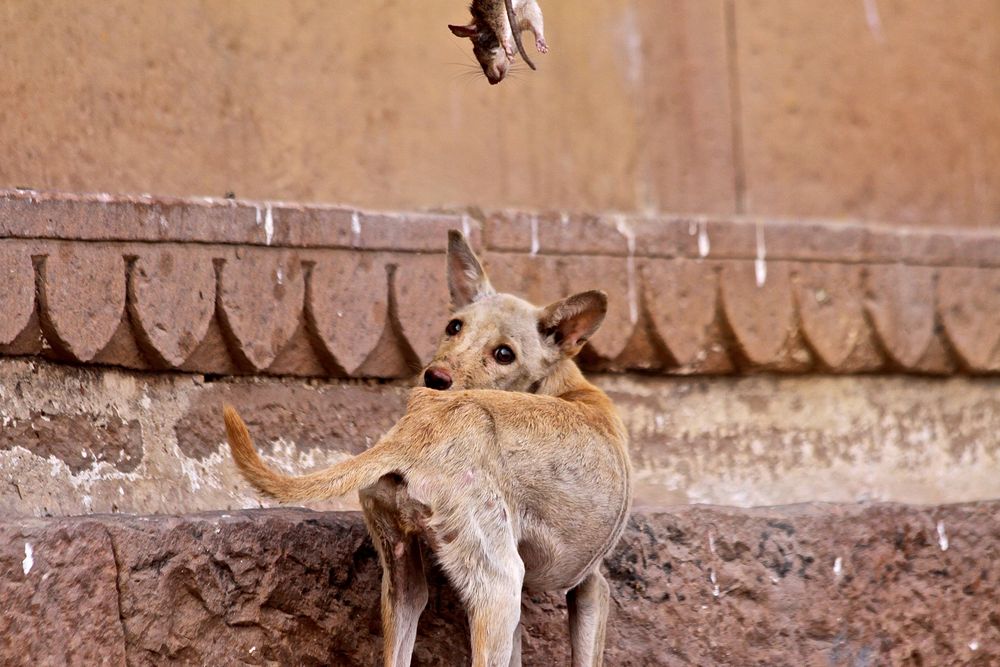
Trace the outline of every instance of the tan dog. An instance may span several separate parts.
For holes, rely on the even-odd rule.
[[[448,276],[454,311],[435,357],[423,376],[429,388],[413,389],[403,418],[375,445],[356,457],[315,473],[292,478],[270,470],[257,455],[246,427],[233,408],[225,408],[225,422],[233,456],[246,479],[263,493],[288,503],[324,499],[359,489],[365,519],[383,566],[382,609],[385,666],[409,666],[419,617],[428,599],[421,543],[427,545],[458,592],[469,613],[474,667],[520,665],[520,607],[522,588],[539,591],[567,590],[573,666],[601,665],[610,589],[599,569],[603,558],[615,545],[625,525],[631,501],[627,433],[609,398],[585,379],[572,359],[604,319],[607,301],[604,292],[582,292],[541,309],[511,295],[496,293],[461,233],[449,233]]]

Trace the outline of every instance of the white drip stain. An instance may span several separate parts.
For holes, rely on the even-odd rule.
[[[704,221],[698,221],[698,247],[699,257],[705,258],[709,255],[710,249],[710,243],[707,230],[707,223]]]
[[[763,286],[766,282],[767,277],[766,252],[763,225],[757,222],[756,229],[756,257],[754,265],[756,284],[758,288]]]
[[[359,213],[356,211],[352,211],[351,225],[352,239],[351,243],[352,247],[359,247],[361,243],[361,225]]]
[[[22,562],[22,567],[24,575],[28,574],[32,568],[34,563],[33,556],[33,548],[31,544],[26,542],[24,547],[25,557]]]
[[[843,562],[841,557],[837,557],[834,562],[833,568],[833,572],[835,576],[839,578],[841,576],[843,569]]]
[[[867,23],[870,31],[876,42],[881,44],[885,42],[883,28],[877,4],[877,0],[863,0],[864,9]]]
[[[467,238],[471,235],[471,228],[468,216],[464,214],[462,216],[462,231],[463,235]],[[359,231],[360,234],[360,228]]]
[[[278,267],[276,271],[276,280],[278,286],[283,285],[284,276],[282,268]]]
[[[949,540],[945,531],[945,526],[943,521],[938,521],[936,528],[938,536],[938,541],[941,551],[947,551],[949,547]]]
[[[616,219],[616,230],[626,239],[628,254],[626,263],[627,275],[627,285],[629,304],[629,311],[630,321],[633,325],[637,323],[638,319],[638,297],[636,279],[635,246],[636,247],[635,236],[633,231],[628,224],[624,216],[618,216]]]
[[[720,587],[717,582],[717,577],[713,568],[710,572],[710,580],[713,585],[712,593],[714,597],[718,598],[720,595]]]
[[[540,248],[538,224],[538,216],[533,214],[530,219],[531,246],[530,251],[530,255],[534,256],[537,255]]]
[[[270,245],[273,239],[274,231],[273,211],[271,205],[267,204],[265,208],[264,222],[265,240],[266,245]]]

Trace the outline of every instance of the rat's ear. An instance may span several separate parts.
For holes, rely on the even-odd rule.
[[[450,230],[448,234],[447,268],[449,288],[452,304],[456,308],[460,308],[478,299],[495,293],[481,264],[462,233],[456,230]]]
[[[449,24],[448,27],[455,36],[462,38],[474,38],[478,32],[475,22],[462,26]]]
[[[565,356],[571,357],[577,354],[590,337],[594,334],[603,321],[607,310],[607,295],[602,291],[593,290],[576,294],[551,304],[544,309],[539,321],[539,331],[547,342],[560,348]]]

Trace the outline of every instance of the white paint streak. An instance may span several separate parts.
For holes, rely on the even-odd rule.
[[[273,239],[274,231],[273,211],[271,205],[267,204],[265,210],[264,222],[265,240],[266,245],[270,245]]]
[[[467,215],[463,214],[462,217],[462,231],[463,235],[467,238],[471,235],[471,226]],[[360,232],[360,226],[359,228],[359,234]],[[352,222],[353,225],[353,219]]]
[[[763,286],[766,282],[767,277],[766,254],[766,250],[763,225],[757,222],[756,229],[756,257],[754,266],[756,283],[758,288]]]
[[[949,541],[945,530],[945,526],[943,521],[939,521],[936,528],[937,530],[939,546],[942,551],[947,551],[949,547]]]
[[[709,532],[708,539],[710,552],[714,555],[717,555],[714,538],[713,534]]]
[[[531,246],[530,251],[530,255],[534,256],[538,254],[540,247],[538,224],[538,216],[533,214],[530,219]]]
[[[835,576],[839,578],[841,576],[843,569],[843,562],[841,557],[836,557],[833,567],[833,572]]]
[[[359,213],[357,211],[353,211],[351,221],[352,240],[351,243],[352,247],[359,247],[361,244],[361,225]]]
[[[284,276],[282,268],[278,267],[276,270],[276,281],[278,286],[283,285]]]
[[[867,23],[871,33],[877,43],[882,44],[885,42],[885,37],[879,11],[877,4],[877,0],[863,0],[864,9]]]
[[[24,547],[25,557],[22,562],[22,567],[24,575],[28,574],[32,568],[34,563],[33,556],[33,548],[31,544],[26,542]]]
[[[712,593],[714,597],[718,598],[720,595],[720,588],[717,582],[717,577],[713,568],[710,572],[710,580],[713,585]]]
[[[698,226],[698,247],[699,257],[705,258],[709,255],[710,249],[710,243],[707,228],[707,223],[704,221],[699,221]]]
[[[624,60],[627,66],[626,75],[631,85],[638,88],[643,79],[644,62],[642,50],[642,33],[636,11],[631,5],[623,12],[622,23],[620,27],[624,49]]]
[[[616,221],[616,230],[626,239],[628,255],[626,260],[627,278],[627,287],[629,303],[629,311],[630,321],[633,325],[637,323],[638,319],[638,293],[636,277],[636,271],[635,250],[636,244],[634,232],[628,224],[625,216],[617,216]]]

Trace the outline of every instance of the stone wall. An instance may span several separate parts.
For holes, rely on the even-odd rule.
[[[476,76],[470,48],[445,28],[468,17],[463,0],[253,3],[238,1],[23,0],[6,6],[0,28],[0,60],[8,66],[0,85],[0,187],[218,196],[340,202],[407,210],[456,205],[787,216],[847,217],[932,226],[989,226],[1000,219],[1000,90],[995,73],[1000,56],[1000,8],[994,0],[943,3],[933,0],[806,3],[795,0],[542,0],[551,52],[535,59],[540,67],[494,88]]]
[[[626,667],[661,665],[830,665],[991,665],[1000,660],[1000,623],[995,606],[1000,589],[1000,531],[997,502],[923,509],[890,505],[857,506],[815,505],[749,510],[702,507],[677,508],[667,513],[637,512],[606,566],[612,594],[604,664]],[[169,517],[108,517],[0,522],[0,660],[9,665],[47,664],[186,665],[248,664],[367,666],[377,663],[380,649],[378,561],[357,514],[273,510]],[[421,619],[414,664],[446,667],[469,663],[468,632],[464,612],[438,572],[432,572],[429,604]],[[523,648],[525,665],[569,664],[565,600],[554,594],[529,594],[524,597]]]
[[[576,290],[603,286],[610,294],[609,318],[581,355],[583,365],[618,404],[631,433],[638,505],[652,507],[697,502],[743,506],[800,502],[873,500],[935,503],[991,499],[1000,495],[997,392],[1000,351],[1000,234],[990,231],[950,232],[715,217],[586,216],[556,213],[390,213],[267,202],[168,200],[16,191],[0,194],[0,255],[7,288],[0,293],[0,465],[0,512],[10,515],[67,515],[93,512],[170,513],[254,507],[260,503],[231,467],[219,419],[223,400],[240,408],[272,462],[298,472],[326,464],[371,445],[402,413],[407,384],[433,351],[447,314],[443,247],[447,228],[465,228],[499,287],[544,303]],[[356,507],[352,497],[324,507]]]

